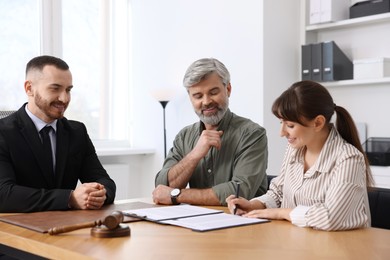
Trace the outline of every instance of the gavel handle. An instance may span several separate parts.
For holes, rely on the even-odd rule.
[[[72,231],[84,228],[99,226],[102,224],[101,220],[95,220],[97,221],[83,223],[66,226],[58,227],[54,227],[48,230],[48,232],[50,235],[54,235],[58,234]]]

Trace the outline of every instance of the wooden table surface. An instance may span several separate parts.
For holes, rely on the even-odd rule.
[[[370,228],[348,231],[329,232],[297,227],[286,221],[272,221],[268,223],[203,232],[196,232],[180,227],[158,224],[145,221],[127,223],[131,230],[131,237],[109,238],[97,238],[90,235],[90,228],[83,229],[53,236],[41,233],[6,223],[0,222],[0,244],[52,259],[173,259],[304,259],[390,259],[390,230]]]

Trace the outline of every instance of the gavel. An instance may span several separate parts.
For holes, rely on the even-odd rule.
[[[88,222],[77,224],[59,227],[54,227],[48,230],[49,235],[54,235],[58,234],[72,231],[84,228],[99,226],[103,225],[108,228],[106,229],[113,230],[114,230],[120,226],[120,223],[122,223],[124,219],[124,214],[120,211],[114,211],[109,215],[105,217],[103,221],[101,219],[90,222]]]

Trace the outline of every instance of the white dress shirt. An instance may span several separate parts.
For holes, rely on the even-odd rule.
[[[323,230],[344,230],[370,226],[370,212],[366,184],[366,167],[363,154],[342,138],[333,126],[316,162],[308,171],[304,172],[304,148],[295,149],[288,146],[282,166],[280,175],[271,180],[269,191],[265,194],[256,198],[265,204],[267,208],[293,208],[290,217],[293,224],[303,227],[311,227]]]

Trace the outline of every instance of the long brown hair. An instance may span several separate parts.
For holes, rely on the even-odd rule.
[[[374,184],[368,159],[361,144],[356,126],[349,112],[344,108],[335,104],[329,92],[325,87],[318,83],[313,81],[301,81],[295,83],[281,94],[274,102],[272,108],[273,114],[277,117],[289,121],[296,122],[302,125],[305,125],[303,119],[311,120],[320,115],[324,116],[328,125],[335,111],[337,116],[335,122],[336,128],[344,140],[356,147],[363,155],[366,163],[366,178],[367,186],[371,186]]]

